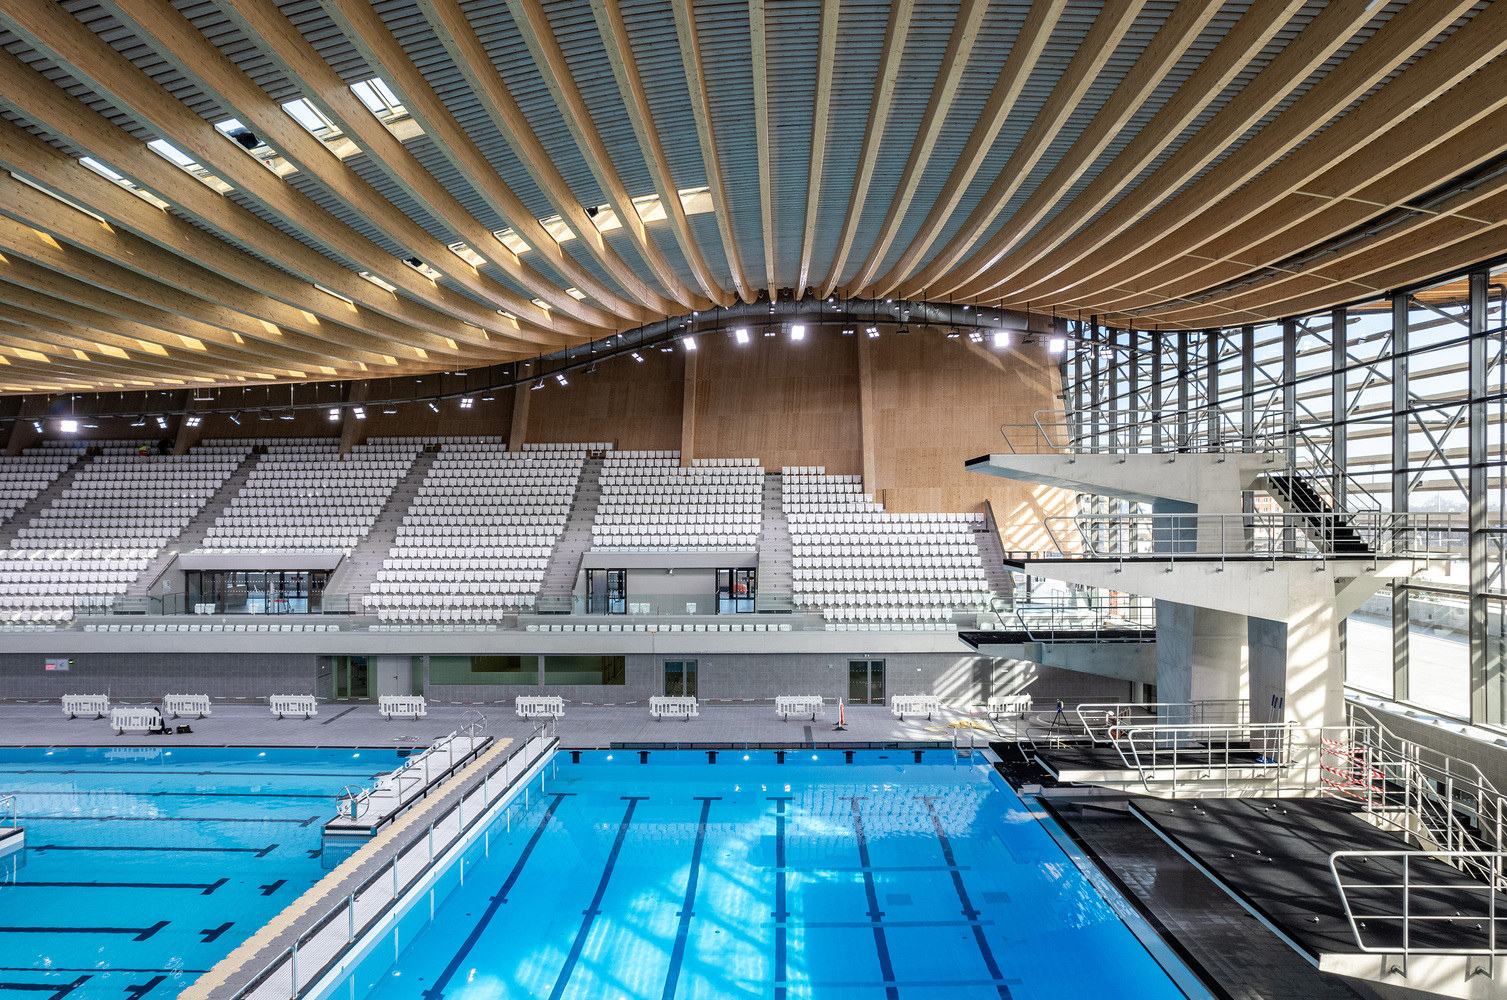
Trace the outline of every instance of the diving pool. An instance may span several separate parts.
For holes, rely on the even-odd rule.
[[[383,749],[148,748],[0,749],[0,792],[15,794],[28,845],[21,865],[16,855],[0,860],[0,995],[25,996],[33,1000],[169,1000],[325,874],[320,857],[322,823],[334,816],[335,797],[346,784],[362,784],[402,763],[397,750]]]
[[[713,764],[705,751],[613,752],[562,753],[528,795],[508,807],[426,896],[415,899],[358,964],[323,990],[329,1000],[504,1000],[508,998],[603,1000],[742,998],[876,1000],[958,998],[1171,1000],[1207,996],[1143,926],[1139,938],[1061,847],[1050,826],[981,764],[958,763],[948,751],[859,751],[787,752],[720,752]]]

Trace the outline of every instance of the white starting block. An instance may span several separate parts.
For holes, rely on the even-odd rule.
[[[415,719],[427,716],[425,699],[421,696],[379,696],[379,713],[390,721],[394,715],[411,715]]]
[[[63,695],[62,700],[62,712],[71,719],[77,715],[92,714],[97,718],[102,718],[110,712],[109,695]]]
[[[686,721],[698,716],[698,705],[696,697],[676,697],[654,696],[649,699],[651,716],[660,722],[664,717],[681,718]]]
[[[564,702],[562,696],[517,696],[515,700],[515,711],[520,718],[529,719],[535,717],[547,717],[558,720],[564,716]]]
[[[941,708],[939,699],[932,695],[892,695],[889,700],[892,714],[902,721],[906,715],[927,715],[927,721],[931,721],[932,714],[939,712]]]
[[[305,720],[317,714],[317,698],[313,695],[271,695],[269,699],[269,706],[271,711],[279,720],[286,715],[304,714]]]
[[[110,725],[119,735],[129,729],[146,731],[159,730],[164,727],[162,715],[156,707],[125,707],[112,709],[110,713]]]
[[[811,715],[812,722],[824,716],[824,699],[820,696],[776,696],[775,701],[775,712],[788,722],[788,715],[794,715],[800,716]]]
[[[162,710],[164,715],[171,715],[174,719],[181,715],[196,714],[198,718],[203,718],[211,714],[210,699],[208,695],[177,695],[169,694],[164,696]]]
[[[1023,718],[1031,709],[1033,705],[1032,695],[1027,694],[1019,695],[991,696],[988,701],[987,712],[989,719],[995,720],[1012,714],[1016,714]]]

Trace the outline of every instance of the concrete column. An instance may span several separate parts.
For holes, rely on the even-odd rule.
[[[514,389],[513,414],[510,426],[508,447],[510,452],[517,452],[522,450],[527,438],[530,396],[531,390],[527,384],[519,384]]]
[[[1253,722],[1288,721],[1304,727],[1335,726],[1344,724],[1344,689],[1338,613],[1332,601],[1314,601],[1286,623],[1251,618],[1249,628],[1251,714]]]
[[[695,456],[695,444],[697,409],[697,383],[699,351],[682,351],[684,366],[682,412],[681,466],[690,467]]]
[[[1247,687],[1247,620],[1245,616],[1158,599],[1156,603],[1157,621],[1157,701],[1177,702],[1240,699]]]

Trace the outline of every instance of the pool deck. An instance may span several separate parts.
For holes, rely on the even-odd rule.
[[[486,715],[488,734],[500,737],[526,738],[538,723],[517,718],[511,704],[465,706],[430,704],[426,718],[386,720],[378,714],[376,702],[321,703],[318,716],[276,718],[265,704],[216,703],[209,718],[168,720],[191,726],[193,733],[154,737],[137,732],[118,737],[106,720],[65,717],[57,703],[0,703],[0,746],[140,746],[144,745],[306,747],[426,746],[471,722],[476,711]],[[849,743],[951,740],[947,725],[970,716],[946,710],[929,723],[923,718],[896,719],[885,705],[848,706],[845,731],[835,730],[836,708],[829,705],[826,718],[781,720],[771,703],[701,704],[696,720],[655,722],[645,706],[568,706],[556,729],[562,747],[568,749],[604,748],[613,743]],[[1015,720],[998,722],[999,734],[1012,733]],[[977,745],[982,748],[987,738],[998,739],[993,733],[977,732]],[[972,717],[985,726],[990,723],[981,715]]]

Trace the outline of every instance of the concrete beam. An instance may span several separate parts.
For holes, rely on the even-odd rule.
[[[1241,511],[1241,492],[1255,488],[1259,479],[1272,469],[1280,467],[1280,455],[1259,453],[1191,454],[1099,455],[1049,454],[1018,455],[994,454],[967,462],[964,468],[982,474],[1156,505],[1159,510],[1174,511],[1181,505],[1190,505],[1187,509],[1216,513],[1232,513]]]

